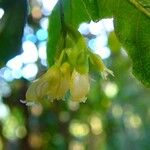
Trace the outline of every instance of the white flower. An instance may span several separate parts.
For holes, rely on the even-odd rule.
[[[71,77],[70,87],[70,91],[72,98],[72,100],[79,102],[85,102],[87,98],[87,94],[88,94],[90,88],[89,77],[88,73],[84,74],[81,74],[75,70],[74,70]]]

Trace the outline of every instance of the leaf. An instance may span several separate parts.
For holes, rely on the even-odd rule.
[[[112,52],[113,53],[118,53],[120,51],[121,47],[121,45],[116,36],[114,32],[114,31],[110,33],[108,39],[108,45]]]
[[[87,22],[93,20],[95,21],[104,17],[111,17],[112,15],[112,11],[113,11],[111,6],[115,3],[114,0],[108,0],[110,1],[102,0],[60,0],[56,5],[49,19],[49,27],[48,29],[49,37],[47,45],[47,57],[49,66],[51,66],[54,64],[56,52],[57,50],[60,54],[60,49],[64,47],[62,46],[66,44],[65,43],[63,44],[65,36],[65,29],[63,26],[63,21],[68,24],[72,26],[77,29],[78,28],[80,23],[85,22]],[[63,11],[64,12],[60,12],[60,3],[61,3]]]
[[[96,0],[98,1],[99,13],[99,19],[105,18],[109,18],[114,16],[113,15],[117,5],[117,0]]]
[[[149,31],[150,23],[150,18],[138,9],[127,0],[121,1],[123,0],[118,0],[118,8],[116,8],[114,20],[115,31],[117,36],[124,47],[128,53],[132,61],[133,65],[133,73],[141,82],[147,86],[150,86],[150,29]]]
[[[87,12],[91,19],[91,20],[96,21],[100,18],[99,15],[99,11],[100,13],[99,9],[98,0],[81,0],[81,1],[83,4]]]
[[[64,12],[64,18],[66,23],[69,24],[75,28],[78,28],[79,24],[83,22],[88,22],[86,21],[92,20],[92,16],[89,12],[87,8],[85,3],[83,2],[86,0],[74,0],[76,1],[70,0],[63,0]]]
[[[49,37],[47,45],[47,57],[48,65],[51,66],[54,64],[55,56],[57,48],[58,43],[61,38],[60,35],[61,37],[61,24],[60,11],[58,3],[57,4],[52,12],[52,14],[50,16],[49,21],[49,25],[48,30],[49,36],[47,37]]]
[[[139,0],[139,3],[145,7],[150,7],[150,1],[148,0]]]
[[[148,16],[150,17],[150,1],[148,0],[131,0],[129,1],[137,7],[137,8]]]
[[[4,9],[5,12],[4,15],[0,21],[0,65],[4,64],[6,62],[11,58],[17,54],[21,46],[21,40],[23,33],[23,29],[26,21],[27,13],[27,0],[4,0],[0,3],[0,7]]]

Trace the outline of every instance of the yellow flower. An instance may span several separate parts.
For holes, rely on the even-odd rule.
[[[53,99],[58,99],[58,100],[63,98],[66,93],[69,89],[70,75],[70,65],[68,63],[64,63],[59,69],[59,71],[58,71],[56,76],[54,77],[53,81],[50,82],[51,86],[50,85],[49,90],[47,94],[48,94],[48,98]]]
[[[79,102],[84,102],[86,101],[88,92],[89,92],[90,86],[88,73],[84,74],[81,74],[75,70],[74,70],[71,77],[70,87],[70,91],[72,98],[72,100]]]
[[[29,101],[40,101],[44,99],[45,98],[53,100],[54,99],[62,99],[65,94],[69,89],[70,75],[70,67],[68,63],[64,63],[61,67],[54,66],[49,69],[43,76],[31,84],[31,85],[28,89],[26,95],[26,99]]]

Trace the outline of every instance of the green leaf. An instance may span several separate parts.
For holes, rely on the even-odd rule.
[[[100,18],[99,15],[99,11],[100,13],[99,9],[98,0],[81,0],[81,1],[83,4],[86,10],[88,15],[90,16],[90,20],[96,21]]]
[[[144,84],[148,86],[150,86],[150,29],[149,31],[150,23],[150,18],[133,5],[127,0],[121,1],[123,0],[118,0],[118,8],[116,8],[116,11],[114,15],[114,21],[115,31],[117,36],[124,47],[127,51],[129,55],[131,58],[133,65],[133,74]]]
[[[131,0],[129,1],[137,7],[137,8],[148,16],[150,17],[150,1],[148,0]]]
[[[120,51],[121,47],[121,45],[116,36],[114,32],[114,31],[110,33],[108,39],[108,45],[112,52],[113,53],[118,53]]]
[[[72,26],[77,29],[78,28],[80,23],[89,21],[94,20],[94,21],[99,19],[103,17],[108,17],[112,16],[112,10],[110,6],[114,3],[114,0],[109,1],[103,0],[60,0],[56,5],[49,19],[49,26],[48,30],[49,36],[47,47],[47,57],[49,66],[51,66],[54,64],[56,55],[57,55],[56,52],[57,50],[60,54],[60,49],[64,47],[62,46],[66,44],[65,43],[63,44],[65,37],[65,30],[66,30],[63,24],[64,22]],[[61,9],[60,6],[61,8],[60,4],[61,2],[62,7]]]
[[[92,16],[89,12],[84,1],[86,0],[74,0],[76,1],[70,0],[63,0],[64,12],[64,18],[66,23],[69,24],[75,28],[78,28],[79,24],[83,22],[88,22],[86,21],[92,20]]]
[[[0,7],[3,8],[5,12],[4,15],[0,21],[0,66],[7,62],[7,61],[18,53],[21,46],[21,40],[23,33],[23,29],[26,21],[27,13],[27,1],[25,0],[4,0],[0,3]]]
[[[48,31],[49,35],[48,37],[49,37],[47,45],[47,57],[48,65],[51,66],[54,64],[56,51],[58,49],[57,47],[60,40],[61,42],[62,37],[61,39],[62,35],[61,37],[61,22],[60,11],[60,7],[58,3],[57,4],[53,11],[52,10],[52,14],[50,15],[49,22],[49,26]]]
[[[139,3],[145,7],[150,7],[150,1],[148,0],[139,0]]]
[[[117,6],[117,0],[96,0],[98,1],[99,13],[99,19],[106,18],[114,17],[113,16],[114,12]]]

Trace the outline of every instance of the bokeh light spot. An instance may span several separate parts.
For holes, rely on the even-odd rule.
[[[90,120],[90,124],[92,131],[93,134],[98,135],[103,131],[102,124],[102,122],[100,118],[96,116],[92,116]]]
[[[47,56],[46,53],[46,43],[41,43],[39,46],[38,51],[40,60],[41,59],[42,59],[46,60]]]
[[[104,47],[94,52],[99,55],[100,55],[102,59],[106,59],[110,57],[111,53],[109,48],[108,47]]]
[[[27,133],[27,131],[25,127],[23,126],[18,126],[16,129],[16,136],[21,139],[25,137]]]
[[[75,111],[79,109],[79,103],[72,101],[68,101],[68,106],[70,110]]]
[[[69,150],[85,150],[84,146],[81,142],[77,141],[71,141],[69,144]]]
[[[4,120],[7,116],[8,118],[9,113],[10,113],[9,107],[7,105],[2,103],[1,101],[0,104],[0,120]]]
[[[3,142],[2,138],[0,136],[0,150],[3,150],[4,149]]]
[[[90,48],[94,50],[95,51],[97,51],[106,46],[107,42],[107,36],[105,35],[100,35],[102,36],[98,36],[94,39],[91,39],[88,44]]]
[[[106,18],[108,19],[103,19],[101,20],[104,27],[104,31],[105,30],[108,32],[112,32],[114,30],[113,19],[114,18]]]
[[[31,113],[35,116],[40,116],[42,114],[43,110],[43,108],[41,104],[37,104],[39,105],[33,105],[35,106],[31,107]]]
[[[89,25],[89,29],[91,34],[96,35],[103,34],[105,32],[104,28],[104,24],[103,26],[101,19],[100,21],[96,22],[91,21]]]
[[[118,90],[119,90],[117,85],[115,83],[109,82],[104,86],[104,91],[107,97],[112,98],[116,96],[118,92]]]
[[[28,33],[25,37],[24,35],[24,41],[30,41],[34,43],[38,42],[37,41],[37,40],[36,36],[32,33],[29,34]]]
[[[82,23],[82,25],[81,23],[78,29],[78,30],[81,34],[85,35],[89,34],[89,24],[87,23]]]
[[[76,137],[81,137],[86,136],[89,132],[89,126],[88,128],[87,124],[78,122],[79,121],[72,121],[70,124],[69,129],[70,133]]]
[[[22,68],[22,76],[26,79],[30,80],[34,79],[38,71],[38,68],[36,64],[30,64],[26,65],[26,66]]]
[[[141,118],[137,115],[131,115],[129,118],[129,122],[131,126],[131,127],[135,128],[139,128],[142,124],[142,122]]]
[[[20,55],[17,56],[11,59],[7,62],[6,66],[13,70],[17,70],[21,69],[21,68],[23,64],[22,59]]]
[[[40,22],[40,26],[44,29],[46,30],[48,27],[48,21],[49,23],[48,17],[45,17],[41,19]]]
[[[17,139],[16,133],[15,132],[16,130],[15,129],[19,126],[17,118],[14,116],[10,116],[8,117],[7,117],[4,123],[3,128],[3,135],[9,140],[13,140]]]
[[[0,99],[1,101],[1,97],[6,97],[10,96],[11,92],[11,90],[10,86],[5,80],[0,78],[0,88],[1,86],[0,91]]]
[[[22,76],[21,69],[17,70],[12,70],[12,75],[14,79],[20,79]]]
[[[39,29],[36,33],[37,39],[40,41],[46,40],[48,38],[48,34],[47,30],[43,29]]]
[[[6,67],[5,68],[5,69],[3,73],[3,77],[6,81],[10,82],[13,81],[14,78],[13,78],[11,69],[10,69]]]
[[[32,63],[37,61],[38,57],[37,47],[36,46],[33,42],[29,41],[24,41],[22,46],[23,50],[23,52],[21,56],[22,57],[22,61],[25,63]]]
[[[31,11],[31,12],[33,19],[40,19],[42,16],[41,8],[38,6],[34,6]]]
[[[123,113],[123,109],[122,108],[119,104],[115,104],[112,108],[112,113],[115,118],[120,118],[121,117]]]
[[[70,116],[71,115],[67,112],[65,111],[61,111],[63,112],[60,112],[59,116],[59,120],[62,122],[67,122],[69,120]]]
[[[4,13],[4,9],[0,8],[0,20],[2,18],[5,12]]]
[[[43,6],[42,11],[45,16],[48,16],[51,12],[56,4],[58,0],[43,0],[42,2]]]
[[[32,148],[36,148],[36,149],[41,147],[43,142],[42,139],[41,135],[36,133],[32,133],[29,137],[29,143]]]
[[[27,24],[26,25],[24,28],[24,36],[28,35],[29,34],[33,34],[34,33],[34,29]]]

